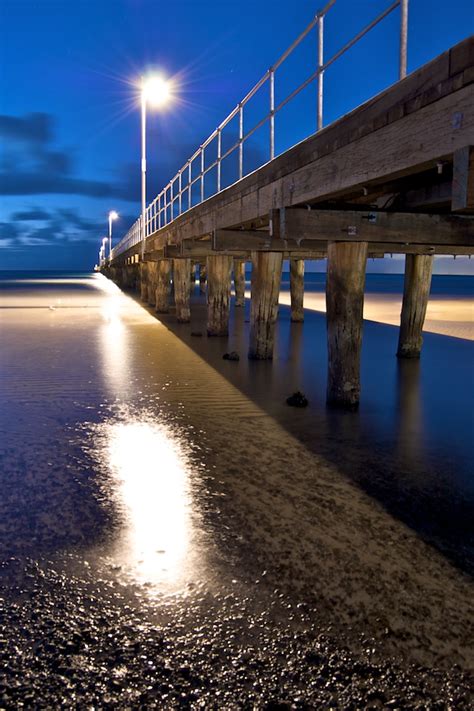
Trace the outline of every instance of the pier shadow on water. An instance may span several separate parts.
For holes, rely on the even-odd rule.
[[[350,481],[383,506],[388,513],[405,524],[465,573],[474,575],[474,470],[471,445],[473,433],[472,396],[474,391],[473,344],[469,341],[429,333],[425,334],[421,360],[399,360],[395,357],[398,335],[397,327],[365,320],[361,370],[361,404],[358,412],[345,412],[327,408],[325,402],[327,358],[326,351],[326,319],[323,313],[305,310],[305,324],[291,324],[289,307],[280,305],[273,362],[248,361],[249,300],[243,309],[231,308],[230,338],[198,338],[191,336],[192,331],[205,333],[206,310],[204,297],[194,295],[191,325],[176,324],[173,314],[156,316],[173,333],[310,451],[328,460]],[[311,404],[304,410],[288,408],[285,398],[296,390],[303,390]],[[221,358],[230,349],[240,353],[240,362],[234,363]]]

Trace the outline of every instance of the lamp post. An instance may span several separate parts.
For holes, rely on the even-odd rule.
[[[107,237],[105,237],[102,239],[101,252],[102,250],[103,259],[105,262],[106,252]]]
[[[162,77],[156,76],[142,77],[141,88],[141,237],[142,245],[141,254],[143,259],[145,250],[146,228],[146,115],[147,103],[154,107],[158,107],[166,103],[170,96],[169,84]]]
[[[109,228],[109,263],[111,259],[112,243],[112,222],[118,218],[119,217],[118,213],[114,210],[113,210],[111,211],[110,211],[108,216]]]

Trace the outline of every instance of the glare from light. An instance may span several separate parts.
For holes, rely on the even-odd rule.
[[[109,212],[109,219],[112,221],[118,219],[119,215],[118,214],[115,210],[113,210]]]
[[[113,424],[109,429],[107,458],[115,483],[113,496],[123,515],[125,524],[124,533],[115,544],[112,556],[120,566],[139,582],[166,587],[180,586],[190,573],[191,557],[189,549],[192,535],[192,525],[190,516],[191,498],[189,488],[189,464],[182,446],[170,430],[164,425],[142,421],[132,421]]]
[[[152,75],[143,79],[142,80],[141,91],[143,100],[147,103],[154,107],[164,106],[169,101],[170,95],[170,83],[160,76]]]

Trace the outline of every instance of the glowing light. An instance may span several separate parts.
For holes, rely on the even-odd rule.
[[[141,93],[142,91],[142,97],[145,102],[150,104],[151,106],[158,107],[166,104],[170,97],[170,84],[161,77],[160,76],[152,75],[142,80]]]
[[[113,210],[109,212],[109,219],[112,221],[118,219],[119,215],[118,214],[115,210]]]
[[[115,481],[113,495],[124,518],[125,528],[124,535],[117,543],[112,555],[116,562],[127,572],[140,582],[151,584],[179,585],[185,578],[190,561],[188,553],[191,535],[189,477],[189,465],[182,446],[166,425],[134,420],[111,425],[108,440],[108,462]]]

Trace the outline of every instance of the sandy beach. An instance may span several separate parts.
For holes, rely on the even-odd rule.
[[[424,328],[425,332],[439,334],[463,339],[474,340],[474,303],[472,299],[464,298],[447,298],[433,294],[429,300]],[[396,326],[399,326],[402,300],[401,296],[381,293],[369,293],[365,295],[364,306],[364,319]],[[304,308],[325,313],[325,295],[305,292]],[[280,297],[280,304],[290,305],[290,295],[288,291],[283,291]],[[250,299],[250,290],[246,296]]]
[[[97,706],[220,708],[364,708],[422,708],[436,702],[468,709],[474,613],[470,575],[473,493],[463,435],[470,429],[465,417],[470,408],[464,377],[471,367],[456,319],[465,320],[465,305],[450,311],[446,301],[431,312],[456,316],[448,326],[452,339],[426,335],[426,373],[420,376],[419,365],[397,372],[392,343],[397,334],[385,325],[367,323],[366,334],[371,360],[366,365],[365,403],[358,414],[329,414],[324,408],[324,320],[319,313],[320,297],[311,300],[306,323],[295,332],[283,307],[274,363],[224,362],[221,355],[231,347],[244,354],[248,328],[246,309],[234,311],[230,340],[191,337],[205,325],[203,297],[195,297],[192,325],[177,325],[172,314],[161,318],[100,276],[15,285],[1,294],[1,416],[1,521],[3,567],[1,636],[9,642],[0,654],[6,679],[2,688],[7,707],[31,693],[53,707],[65,693]],[[427,386],[435,376],[428,365],[444,353],[459,364],[445,384],[460,403],[451,423],[462,441],[440,430]],[[369,298],[365,317],[385,323],[398,308],[396,300]],[[284,397],[298,386],[307,391],[311,406],[304,412],[289,409]]]

